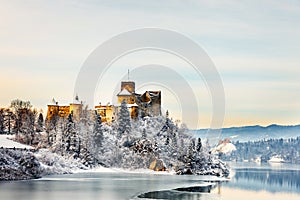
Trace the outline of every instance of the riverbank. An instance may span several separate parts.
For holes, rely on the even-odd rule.
[[[59,174],[70,174],[83,169],[90,169],[77,160],[70,157],[62,156],[51,152],[50,150],[44,149],[35,150],[32,146],[25,145],[17,142],[13,140],[14,136],[12,135],[0,135],[0,181],[21,180],[36,179],[46,175]]]
[[[2,148],[1,150],[0,148],[0,180],[24,180],[40,178],[42,175],[43,171],[40,163],[36,157],[33,153],[27,150],[13,149]]]
[[[85,170],[90,169],[76,160],[71,158],[67,158],[51,152],[46,149],[41,149],[34,152],[34,153],[27,149],[18,149],[0,148],[0,181],[18,180],[22,180],[35,179],[40,178],[46,175],[63,174],[70,174],[80,170]]]
[[[65,154],[64,156],[54,153],[47,149],[39,149],[37,150],[32,147],[18,143],[12,140],[12,136],[6,135],[1,135],[0,140],[0,167],[1,171],[0,176],[0,181],[9,180],[24,180],[40,178],[47,175],[66,174],[76,173],[76,172],[80,171],[99,170],[98,166],[90,165],[86,166],[82,160],[78,158],[76,159],[70,154]],[[183,166],[180,168],[170,167],[163,170],[157,170],[160,171],[164,171],[163,173],[183,175],[211,175],[223,177],[227,177],[229,171],[225,163],[218,159],[214,159],[204,165],[204,163],[199,163],[191,160],[190,166]],[[120,167],[102,168],[102,170],[109,171],[113,168],[117,168],[117,171],[123,171],[136,173],[137,172],[143,172],[147,171],[147,173],[151,172],[156,173],[156,172],[147,168],[148,164],[144,165],[144,167],[137,168],[137,166],[128,165],[131,160],[127,159],[126,167]],[[122,149],[128,154],[122,154],[128,157],[129,156],[138,157],[137,153],[130,152],[129,148],[125,147]],[[136,160],[136,164],[143,164],[142,159]],[[164,162],[161,160],[162,166],[166,166]],[[194,165],[199,165],[199,167],[195,167]],[[110,160],[110,157],[106,158]],[[111,150],[112,153],[114,150]]]

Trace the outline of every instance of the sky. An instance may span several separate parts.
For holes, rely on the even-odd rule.
[[[74,87],[77,76],[83,64],[94,49],[112,37],[126,31],[147,27],[154,27],[176,31],[190,38],[204,49],[215,65],[222,79],[225,93],[226,112],[223,127],[230,127],[234,126],[279,124],[286,125],[300,124],[300,55],[300,1],[257,0],[247,1],[214,1],[188,0],[184,1],[174,0],[154,1],[134,0],[123,1],[89,0],[85,1],[73,0],[60,1],[56,0],[48,0],[8,1],[0,0],[0,89],[1,93],[0,107],[7,107],[13,99],[29,100],[36,108],[46,110],[46,105],[53,97],[62,103],[70,103],[74,96]],[[186,64],[176,57],[163,53],[147,51],[134,53],[118,60],[112,65],[111,70],[107,75],[106,87],[99,88],[95,95],[95,102],[109,102],[120,81],[126,77],[127,69],[133,70],[139,66],[149,64],[163,64],[182,74],[185,80],[190,83],[192,89],[200,91],[195,93],[199,100],[198,104],[201,128],[209,127],[212,115],[211,97],[202,79],[194,79],[192,70],[187,67],[183,69]],[[175,119],[180,119],[180,110],[185,107],[178,99],[172,88],[163,88],[158,85],[150,84],[142,86],[136,83],[140,91],[144,91],[148,89],[161,89],[163,93],[163,110],[170,110],[170,115]],[[201,82],[201,88],[195,88],[194,82]],[[99,94],[109,94],[108,97]]]

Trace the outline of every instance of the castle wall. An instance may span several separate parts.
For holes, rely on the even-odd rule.
[[[73,112],[71,113],[73,113],[73,118],[77,119],[78,120],[79,120],[81,112],[82,112],[82,104],[70,104],[69,113]]]
[[[118,104],[121,104],[123,100],[125,100],[127,104],[134,104],[135,103],[135,99],[134,95],[129,95],[131,96],[127,95],[118,95]]]
[[[67,117],[69,115],[70,111],[70,106],[66,106],[52,105],[48,105],[47,117],[46,118],[47,120],[51,120],[54,116],[65,117]]]
[[[100,106],[95,106],[96,111],[101,117],[102,122],[109,122],[109,123],[114,121],[116,116],[117,111],[116,107],[112,106],[113,105],[104,106],[98,105]]]

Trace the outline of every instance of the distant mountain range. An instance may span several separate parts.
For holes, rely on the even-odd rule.
[[[220,139],[229,138],[233,141],[241,141],[239,142],[253,141],[267,139],[275,139],[284,138],[282,139],[295,138],[299,136],[300,136],[300,125],[283,126],[281,125],[271,124],[273,125],[265,126],[267,127],[257,125],[253,126],[234,127],[228,128],[224,128],[222,129],[222,133],[220,137]],[[196,137],[205,138],[207,135],[207,130],[209,129],[201,129],[197,130],[191,130],[191,131]]]

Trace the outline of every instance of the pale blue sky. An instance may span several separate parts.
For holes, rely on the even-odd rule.
[[[223,80],[226,97],[226,111],[225,126],[260,124],[265,125],[273,123],[284,124],[299,124],[300,118],[300,38],[300,1],[221,1],[199,1],[193,0],[181,1],[177,0],[153,1],[130,0],[126,1],[80,1],[72,0],[60,1],[56,0],[48,1],[8,1],[0,0],[0,88],[1,94],[0,103],[1,107],[7,106],[12,99],[18,98],[31,101],[36,107],[46,109],[46,105],[53,96],[62,102],[68,102],[72,99],[75,80],[81,66],[90,53],[99,45],[113,36],[122,32],[145,27],[156,27],[174,30],[188,36],[204,48],[215,64]],[[202,127],[208,127],[211,113],[205,106],[210,107],[207,97],[200,97],[206,99],[203,108]],[[181,62],[175,63],[171,60],[170,65],[178,66]],[[129,61],[118,64],[125,65],[135,62]],[[123,76],[126,71],[125,66]]]

